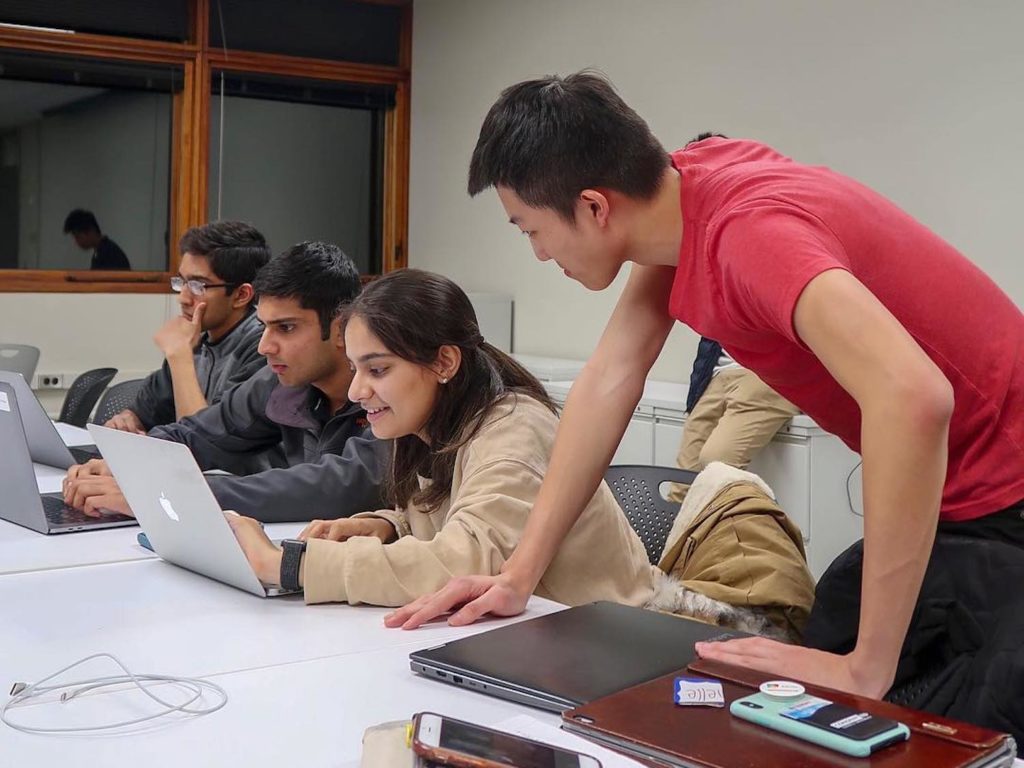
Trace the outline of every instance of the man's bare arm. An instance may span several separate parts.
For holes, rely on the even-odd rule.
[[[571,389],[557,433],[550,465],[519,544],[498,577],[477,577],[455,580],[436,594],[397,611],[388,618],[387,625],[411,628],[469,601],[452,619],[453,624],[470,623],[486,613],[506,615],[520,613],[571,528],[593,495],[619,443],[642,393],[647,374],[659,355],[674,321],[667,311],[674,270],[669,267],[633,266],[630,277],[595,351]]]
[[[932,548],[946,472],[948,431],[953,405],[951,384],[910,335],[869,290],[846,271],[830,270],[814,278],[804,289],[793,314],[797,334],[860,407],[865,523],[860,632],[855,650],[845,657],[777,643],[761,638],[698,646],[700,655],[879,698],[890,686]]]

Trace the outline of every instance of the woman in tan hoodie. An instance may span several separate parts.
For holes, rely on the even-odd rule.
[[[471,303],[460,287],[440,275],[409,269],[391,273],[370,284],[346,311],[345,349],[355,373],[348,397],[365,407],[375,436],[395,441],[387,492],[394,509],[371,511],[346,519],[312,522],[299,537],[308,543],[298,568],[307,603],[340,601],[397,607],[439,589],[454,575],[497,574],[518,543],[547,468],[558,422],[554,406],[539,382],[517,362],[482,339]],[[535,594],[571,605],[603,599],[639,606],[651,601],[655,576],[644,549],[606,485],[602,483],[539,583]],[[229,516],[233,529],[261,581],[272,586],[280,583],[282,553],[249,518]]]

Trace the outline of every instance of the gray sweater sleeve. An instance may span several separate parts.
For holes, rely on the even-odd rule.
[[[381,487],[391,451],[391,442],[362,437],[351,437],[346,442],[341,455],[329,454],[312,463],[305,463],[286,468],[273,469],[244,477],[208,476],[211,489],[223,509],[236,511],[264,522],[292,522],[347,517],[359,512],[377,509],[382,506]]]
[[[135,401],[130,407],[147,430],[175,420],[175,411],[171,376],[168,364],[164,361],[160,368],[148,375],[137,394]]]
[[[186,444],[203,470],[218,469],[241,475],[287,465],[280,443],[282,438],[280,427],[266,416],[266,403],[276,383],[272,373],[259,375],[225,392],[220,402],[184,419],[158,427],[150,431],[150,436]]]

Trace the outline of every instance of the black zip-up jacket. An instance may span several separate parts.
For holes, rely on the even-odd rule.
[[[380,487],[391,448],[390,442],[376,440],[368,428],[364,409],[353,403],[330,415],[328,399],[313,387],[283,387],[269,368],[265,368],[249,380],[226,392],[219,403],[180,421],[153,429],[149,435],[188,445],[202,470],[220,469],[240,476],[208,476],[208,482],[221,506],[265,522],[287,522],[346,517],[359,512],[382,508]]]
[[[1024,547],[1007,540],[989,538],[977,527],[986,525],[986,517],[966,522],[941,523],[899,660],[894,685],[885,698],[897,704],[1010,733],[1019,745],[1024,744],[1024,599],[1019,586],[1024,580]],[[815,604],[805,631],[804,642],[809,647],[839,654],[849,653],[856,645],[859,629],[863,552],[863,541],[859,541],[837,557],[817,584]],[[1000,515],[1024,515],[1024,506]]]
[[[248,379],[266,366],[265,358],[257,351],[264,327],[254,312],[250,313],[216,343],[211,343],[205,331],[193,352],[197,379],[208,405],[215,405],[228,389]],[[147,430],[176,421],[172,376],[166,359],[161,367],[148,376],[130,408],[138,417]]]

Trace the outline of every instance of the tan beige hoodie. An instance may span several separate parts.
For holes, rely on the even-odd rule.
[[[389,520],[401,538],[385,545],[377,537],[356,537],[340,543],[319,539],[309,541],[304,562],[304,586],[306,603],[343,601],[396,607],[441,587],[453,576],[472,574],[497,574],[517,545],[547,469],[558,421],[556,416],[534,399],[510,394],[493,407],[477,435],[457,452],[449,500],[430,515],[413,508],[398,511],[384,510],[361,514]],[[653,571],[643,546],[603,481],[546,571],[535,594],[572,606],[602,599],[641,607],[653,596]]]

